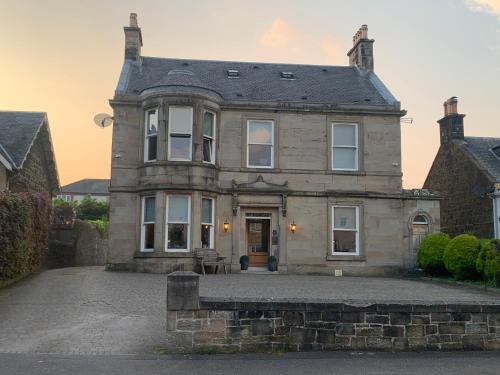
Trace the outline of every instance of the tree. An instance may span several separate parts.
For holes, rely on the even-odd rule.
[[[108,202],[99,202],[95,199],[90,196],[91,195],[86,195],[79,203],[76,208],[76,213],[77,219],[84,220],[108,220],[109,206]]]

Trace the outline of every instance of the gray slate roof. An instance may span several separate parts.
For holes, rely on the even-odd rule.
[[[500,146],[500,138],[482,137],[465,137],[462,145],[474,158],[482,168],[484,170],[488,173],[495,182],[500,182],[500,159],[495,156],[491,150],[493,147]]]
[[[61,187],[61,192],[69,194],[98,194],[105,195],[109,194],[110,179],[83,179],[78,181],[77,181]]]
[[[361,70],[355,67],[282,64],[254,62],[239,62],[175,59],[143,57],[141,63],[125,60],[116,94],[138,94],[148,88],[163,86],[186,86],[203,88],[218,93],[223,100],[240,102],[251,101],[297,103],[336,105],[343,104],[368,105],[394,105],[397,101],[374,73]],[[227,78],[227,70],[238,70],[241,78]],[[281,78],[281,72],[293,72],[295,79],[291,80]]]
[[[2,154],[7,153],[7,160],[12,161],[14,167],[20,169],[46,117],[45,112],[27,112],[5,111],[0,111],[0,143],[3,149]]]

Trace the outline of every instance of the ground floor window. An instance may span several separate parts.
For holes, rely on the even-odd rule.
[[[332,206],[332,244],[333,254],[348,255],[359,255],[359,207],[351,206]]]
[[[166,248],[166,251],[189,251],[190,247],[190,200],[190,196],[170,195],[167,198]]]
[[[211,198],[202,198],[202,209],[201,232],[201,248],[214,248],[214,200]]]
[[[154,251],[154,243],[155,221],[155,197],[142,197],[142,214],[141,237],[141,251]]]

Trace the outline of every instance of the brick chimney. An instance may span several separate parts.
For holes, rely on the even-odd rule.
[[[138,26],[136,13],[130,13],[130,22],[129,26],[124,27],[125,37],[125,59],[137,61],[140,60],[142,43],[142,37],[141,30]]]
[[[463,119],[466,115],[458,113],[458,102],[457,97],[454,96],[445,101],[443,105],[444,107],[444,117],[437,122],[440,124],[440,140],[442,145],[450,142],[454,140],[464,140],[464,124]]]
[[[347,54],[349,58],[349,66],[357,66],[358,68],[370,71],[374,71],[374,67],[373,46],[374,40],[368,38],[368,26],[363,24],[353,37],[353,46]]]

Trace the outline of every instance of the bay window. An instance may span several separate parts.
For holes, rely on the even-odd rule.
[[[332,206],[332,253],[335,255],[359,255],[359,207],[353,206]]]
[[[155,217],[155,206],[156,202],[155,197],[144,197],[142,198],[141,221],[141,248],[140,246],[142,252],[149,252],[154,251]]]
[[[332,170],[358,170],[358,131],[357,124],[333,123],[332,126]]]
[[[215,147],[216,143],[215,138],[215,128],[216,130],[215,114],[207,111],[208,112],[204,112],[203,123],[203,161],[205,162],[215,164]]]
[[[214,248],[214,200],[211,198],[202,198],[202,208],[201,231],[201,248]]]
[[[145,112],[145,130],[144,157],[144,161],[152,161],[156,160],[157,156],[157,143],[158,121],[158,109],[150,109]]]
[[[249,120],[247,128],[247,166],[254,168],[273,168],[274,160],[274,121],[258,120]]]
[[[168,144],[168,159],[174,161],[192,161],[192,138],[193,116],[193,107],[185,107],[171,106],[169,109],[169,121]]]
[[[167,198],[167,209],[166,240],[166,251],[190,251],[190,196],[170,195]]]

